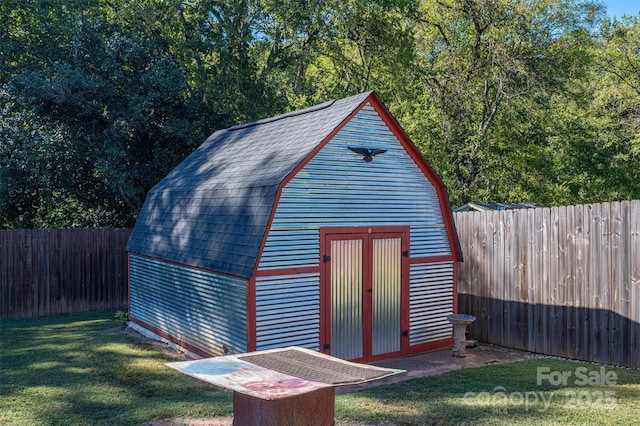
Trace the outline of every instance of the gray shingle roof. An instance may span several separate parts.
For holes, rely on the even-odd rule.
[[[307,109],[217,131],[151,190],[140,213],[127,246],[128,251],[202,268],[248,278],[252,276],[280,184],[317,146],[372,94],[368,92],[340,100],[327,102]]]

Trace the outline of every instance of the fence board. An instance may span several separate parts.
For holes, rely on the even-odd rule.
[[[528,350],[533,352],[537,351],[536,345],[537,337],[540,332],[540,326],[537,320],[537,310],[535,309],[537,302],[537,289],[539,285],[534,284],[539,277],[539,270],[537,260],[539,253],[537,250],[536,232],[539,216],[535,215],[536,210],[530,210],[529,213],[528,233],[527,234],[529,239],[528,244],[528,252],[531,255],[527,257],[528,269],[527,283],[528,291],[528,297],[526,300],[532,302],[527,304],[528,312]]]
[[[575,206],[574,212],[576,239],[576,246],[575,250],[576,256],[575,285],[574,283],[575,307],[573,314],[576,338],[575,349],[575,359],[585,359],[586,353],[584,348],[585,342],[583,333],[584,327],[581,313],[586,305],[585,301],[586,269],[585,246],[585,229],[584,206]]]
[[[472,253],[475,272],[473,274],[476,285],[486,280],[486,277],[481,276],[481,272],[487,270],[480,267],[484,264],[484,259],[483,257],[486,251],[485,237],[486,229],[478,226],[479,221],[483,217],[479,214],[473,213],[473,246],[474,250]],[[479,329],[479,338],[486,338],[488,335],[487,330],[486,307],[484,304],[486,288],[480,287],[480,292],[475,301],[475,307],[476,317],[480,319],[477,325]]]
[[[602,318],[599,312],[603,309],[602,302],[602,296],[603,292],[599,292],[597,285],[600,272],[604,267],[600,250],[590,250],[589,286],[590,306],[591,337],[590,340],[590,359],[596,362],[603,362],[600,356],[600,348],[602,344]],[[591,234],[592,240],[592,245],[604,248],[603,243],[603,225],[601,212],[602,208],[602,204],[592,205],[591,212],[592,230]]]
[[[486,342],[553,355],[636,368],[640,366],[640,239],[640,200],[564,207],[490,212],[461,212],[454,215],[465,260],[460,266],[459,312],[476,315],[477,321],[470,329],[474,338]]]
[[[629,366],[640,368],[640,290],[640,263],[636,260],[640,258],[640,200],[633,200],[630,206],[630,216],[629,221],[630,225],[629,236],[630,234],[629,249],[629,265],[627,270],[630,277],[630,300],[629,319],[635,320],[635,327],[629,330],[630,350],[630,358]]]
[[[499,295],[503,294],[503,281],[500,275],[502,271],[497,269],[497,263],[498,257],[493,255],[497,248],[498,230],[500,225],[496,218],[492,217],[488,224],[486,235],[486,246],[484,251],[485,257],[485,261],[490,263],[492,267],[487,269],[484,274],[486,279],[495,282],[495,286],[487,287],[486,296],[488,302],[488,306],[485,313],[485,318],[487,318],[487,332],[496,337],[497,341],[501,341],[501,337],[500,324],[502,316],[502,297]],[[490,216],[496,212],[489,212]]]
[[[130,233],[130,229],[78,229],[48,230],[0,230],[0,318],[32,317],[93,310],[126,307],[128,298],[127,265],[125,247]]]
[[[561,277],[562,273],[560,271],[562,266],[560,260],[560,251],[565,249],[565,241],[560,236],[560,209],[553,207],[550,211],[550,229],[551,233],[548,244],[550,260],[549,263],[549,284],[550,288],[549,297],[549,315],[548,328],[550,337],[548,350],[560,354],[564,354],[565,329],[563,309],[558,304],[562,298],[561,295],[564,291],[565,277]]]
[[[560,264],[561,273],[564,277],[564,287],[563,291],[559,296],[559,301],[564,300],[568,309],[563,311],[564,316],[563,323],[565,325],[564,348],[564,356],[571,358],[575,357],[575,342],[577,338],[575,320],[576,300],[575,292],[576,280],[576,273],[573,265],[577,266],[576,253],[576,239],[575,210],[573,206],[567,206],[565,210],[559,210],[560,226],[560,236],[565,238],[565,250],[560,252]]]
[[[625,276],[631,278],[629,265],[631,259],[625,254],[630,252],[630,238],[624,238],[625,235],[630,235],[630,221],[631,215],[630,202],[626,201],[621,203],[620,218],[619,245],[618,266],[619,273],[618,278],[618,285],[620,289],[619,298],[618,313],[616,327],[618,331],[620,347],[630,347],[629,333],[625,331],[625,323],[631,316],[631,280],[625,282]],[[631,357],[629,351],[621,352],[619,365],[629,365],[631,362]]]
[[[503,322],[508,322],[514,325],[514,333],[502,333],[501,340],[503,345],[513,347],[519,333],[518,326],[517,309],[514,309],[514,305],[513,301],[517,300],[519,288],[516,285],[516,281],[515,277],[516,271],[516,263],[514,253],[514,247],[513,240],[505,238],[513,232],[513,215],[505,215],[500,237],[503,241],[505,253],[505,262],[503,266],[505,275],[504,278],[504,287],[505,302],[503,306],[504,313]]]

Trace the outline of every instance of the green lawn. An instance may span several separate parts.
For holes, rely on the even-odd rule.
[[[138,425],[150,420],[177,417],[207,418],[232,415],[232,395],[167,368],[164,364],[172,359],[141,339],[124,332],[112,311],[33,319],[0,321],[0,425]],[[399,425],[440,424],[516,424],[567,425],[590,424],[633,425],[640,419],[640,371],[613,368],[553,359],[531,359],[526,361],[456,371],[438,376],[410,380],[394,385],[377,387],[336,398],[336,417],[340,420]],[[563,373],[568,374],[565,385],[554,386],[551,382]]]
[[[377,387],[355,393],[339,396],[336,401],[336,413],[338,417],[384,424],[415,425],[449,424],[486,425],[636,425],[640,423],[640,371],[613,368],[584,363],[553,359],[530,359],[525,361],[455,371],[441,375],[410,380],[394,385]],[[553,374],[552,380],[557,379],[562,372],[569,373],[565,385],[554,386],[545,379],[538,385],[538,368],[542,368],[540,375]]]
[[[137,338],[124,333],[123,328],[115,318],[115,312],[102,312],[20,320],[5,320],[0,322],[0,425],[136,425],[152,419],[170,418],[176,416],[211,417],[232,414],[232,395],[183,375],[165,366],[166,362],[173,360],[154,347]]]

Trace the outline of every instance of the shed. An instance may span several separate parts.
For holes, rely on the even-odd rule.
[[[282,115],[217,131],[150,191],[128,242],[131,322],[201,355],[245,352],[295,345],[351,360],[368,361],[452,345],[452,329],[446,315],[456,312],[458,262],[461,254],[445,187],[374,92],[369,92]]]

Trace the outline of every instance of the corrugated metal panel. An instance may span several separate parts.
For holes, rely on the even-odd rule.
[[[400,300],[401,290],[401,238],[391,238],[387,239],[373,239],[372,269],[372,355],[376,355],[400,351],[401,329],[401,304]]]
[[[225,346],[232,353],[247,352],[246,307],[246,284],[245,280],[172,264],[139,256],[130,255],[130,312],[133,317],[149,324],[187,343],[213,354],[222,354]]]
[[[319,350],[320,308],[320,279],[318,273],[265,277],[256,278],[256,338],[257,350],[262,350],[293,345],[315,350]]]
[[[306,266],[317,265],[319,261],[319,228],[325,226],[364,226],[411,225],[411,257],[450,255],[451,251],[435,188],[424,175],[372,107],[367,105],[319,152],[296,175],[283,189],[280,199],[260,262],[260,269],[294,266]],[[372,162],[364,162],[361,156],[349,150],[347,146],[363,146],[368,148],[387,149],[385,153],[375,156]]]
[[[410,343],[413,345],[452,337],[452,327],[446,317],[453,313],[453,282],[454,264],[449,262],[441,263],[419,264],[411,265],[410,274]]]
[[[363,240],[338,240],[331,243],[331,355],[343,359],[354,359],[363,357],[363,319],[362,292],[363,278],[362,274]]]

